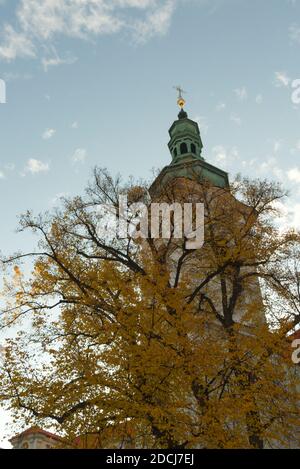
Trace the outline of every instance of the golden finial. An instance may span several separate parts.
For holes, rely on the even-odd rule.
[[[182,110],[186,102],[181,94],[186,93],[181,87],[182,86],[175,86],[177,87],[173,87],[178,91],[178,98],[177,103]]]

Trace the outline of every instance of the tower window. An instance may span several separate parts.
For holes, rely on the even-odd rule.
[[[188,153],[188,151],[187,144],[185,143],[181,143],[180,148],[180,153],[183,154]]]
[[[177,149],[175,146],[174,151],[174,155],[176,158],[177,154]]]
[[[195,144],[192,143],[191,146],[191,152],[195,154],[196,154],[196,148]]]

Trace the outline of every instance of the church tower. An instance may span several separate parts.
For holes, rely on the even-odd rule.
[[[229,248],[233,253],[235,248],[234,244],[239,242],[235,235],[246,222],[249,216],[249,208],[233,196],[231,191],[227,172],[212,165],[204,159],[202,154],[203,146],[198,123],[190,119],[184,109],[185,101],[182,97],[182,89],[178,88],[179,93],[178,104],[180,108],[178,119],[174,121],[169,130],[170,139],[168,145],[172,157],[170,164],[163,168],[152,184],[149,190],[152,202],[165,203],[179,203],[183,206],[186,202],[203,203],[205,216],[204,225],[204,247],[184,254],[186,244],[184,239],[174,239],[172,243],[157,241],[156,248],[159,252],[159,257],[165,260],[170,275],[171,283],[176,276],[179,261],[181,265],[181,273],[188,276],[191,289],[203,278],[212,275],[213,281],[207,283],[203,294],[214,299],[215,305],[215,314],[218,310],[218,316],[226,322],[226,326],[230,327],[234,322],[250,324],[254,322],[265,323],[261,293],[259,282],[255,277],[247,282],[247,286],[234,305],[230,319],[226,318],[222,293],[225,288],[228,299],[234,295],[230,269],[218,267],[218,263],[222,256],[222,252]],[[256,258],[251,247],[251,239],[249,239],[249,249],[246,255],[252,260]],[[248,322],[247,318],[254,304],[256,312]],[[221,276],[211,274],[214,269],[222,271]],[[247,267],[241,266],[240,270],[236,275],[247,271]],[[185,258],[183,262],[179,259]]]
[[[224,171],[210,164],[203,158],[202,153],[203,146],[198,123],[190,119],[184,108],[185,101],[182,97],[182,91],[179,87],[179,95],[178,104],[181,109],[178,115],[178,119],[174,121],[169,130],[170,140],[168,144],[172,159],[171,163],[163,169],[157,178],[153,183],[149,189],[150,195],[158,195],[159,187],[165,187],[172,179],[179,178],[184,178],[195,181],[208,181],[214,186],[221,188],[229,188],[228,174]]]

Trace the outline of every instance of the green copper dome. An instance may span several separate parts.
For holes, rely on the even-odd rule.
[[[182,108],[178,115],[178,119],[174,122],[169,130],[170,140],[168,146],[172,156],[172,164],[175,164],[180,161],[187,160],[191,160],[197,158],[202,158],[201,153],[203,146],[198,125],[197,123],[189,119],[187,114]]]
[[[189,119],[187,114],[182,108],[178,115],[178,119],[174,122],[169,130],[170,140],[168,145],[172,158],[171,163],[163,169],[151,186],[149,190],[151,195],[159,193],[162,189],[171,179],[183,177],[200,182],[203,181],[208,181],[214,186],[224,188],[229,187],[228,174],[224,171],[206,162],[201,155],[203,146],[198,125],[195,121]]]

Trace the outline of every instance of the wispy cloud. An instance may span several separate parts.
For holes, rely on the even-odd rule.
[[[77,57],[69,57],[63,58],[59,57],[57,53],[51,57],[45,58],[44,56],[41,61],[45,72],[47,72],[50,67],[53,67],[65,64],[70,65],[74,63],[78,60]]]
[[[27,161],[24,171],[22,174],[23,175],[27,174],[25,173],[30,173],[34,175],[39,173],[48,172],[49,170],[49,164],[47,163],[45,163],[40,160],[34,159],[32,158]]]
[[[135,41],[143,43],[154,36],[163,35],[168,31],[173,13],[179,0],[45,0],[22,0],[18,5],[14,21],[5,25],[2,31],[0,43],[0,58],[10,61],[18,57],[36,57],[46,48],[51,48],[58,37],[63,35],[68,37],[89,40],[101,35],[113,34],[124,31],[131,35]],[[55,54],[51,57],[42,57],[42,64],[45,70],[52,66],[64,63],[72,63],[76,59],[71,57],[63,58]]]
[[[57,204],[60,200],[68,195],[68,193],[62,192],[55,194],[55,196],[50,199],[49,204],[49,205],[53,206]]]
[[[291,80],[290,79],[286,72],[275,72],[275,86],[279,87],[283,86],[285,87],[289,86]]]
[[[268,177],[273,177],[278,180],[282,181],[285,180],[285,176],[284,172],[280,167],[276,158],[272,156],[261,162],[257,167],[257,172]]]
[[[161,7],[155,8],[155,10],[149,12],[146,16],[145,20],[139,20],[134,23],[134,38],[139,42],[145,42],[149,39],[154,36],[160,35],[164,35],[168,31],[170,24],[171,19],[175,8],[175,0],[167,0]]]
[[[234,92],[239,101],[245,101],[247,99],[248,95],[248,93],[246,87],[242,86],[244,87],[234,89]]]
[[[273,206],[277,211],[278,215],[276,220],[280,230],[283,232],[292,228],[296,229],[300,229],[300,204],[291,199],[286,200],[288,201],[283,202],[279,200],[273,202]]]
[[[295,183],[300,184],[300,169],[296,167],[293,168],[287,171],[287,176],[290,181]]]
[[[218,145],[214,147],[213,146],[212,153],[213,151],[215,161],[219,163],[220,162],[226,161],[228,156],[227,153],[227,151],[223,145]]]
[[[263,98],[262,94],[258,94],[255,99],[255,101],[257,104],[261,104],[263,100]]]
[[[72,122],[72,123],[70,127],[73,129],[77,129],[79,126],[78,122],[76,121]]]
[[[7,82],[10,82],[18,80],[30,80],[32,77],[32,75],[27,73],[22,74],[24,73],[8,72],[6,72],[2,74],[3,79]]]
[[[15,165],[12,163],[5,163],[0,170],[0,179],[6,179],[8,171],[10,173],[12,173],[15,169]]]
[[[237,161],[240,160],[240,156],[237,147],[228,148],[223,145],[217,145],[212,148],[212,157],[215,164],[219,165],[224,169],[228,170],[236,166]]]
[[[72,159],[73,163],[84,163],[87,157],[87,150],[83,148],[79,148],[77,149],[76,149],[72,156]]]
[[[43,132],[42,137],[44,140],[48,140],[52,138],[55,135],[56,131],[56,130],[52,128],[49,128],[47,129]]]
[[[10,24],[6,24],[2,32],[3,41],[0,44],[0,58],[4,59],[8,61],[14,60],[17,57],[35,57],[36,53],[35,47],[33,41],[28,36],[26,32],[17,32]]]

